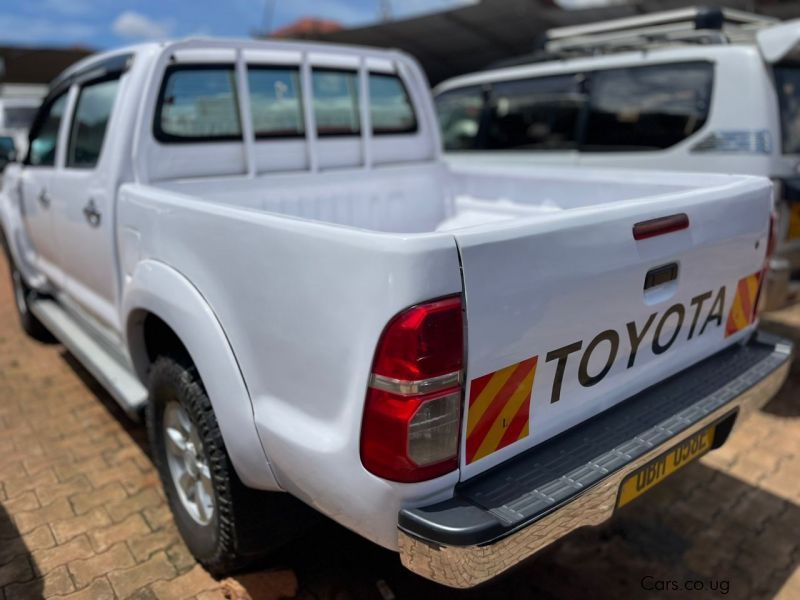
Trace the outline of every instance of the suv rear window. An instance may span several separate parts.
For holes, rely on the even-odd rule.
[[[588,122],[581,149],[588,151],[632,151],[665,149],[676,144],[699,130],[707,119],[711,96],[712,66],[707,63],[683,63],[598,71],[591,74]]]
[[[560,150],[577,149],[586,152],[655,150],[667,148],[694,134],[706,123],[710,106],[713,78],[713,66],[705,61],[644,66],[505,81],[445,92],[435,99],[446,150],[474,149]]]

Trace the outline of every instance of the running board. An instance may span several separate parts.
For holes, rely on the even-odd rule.
[[[85,328],[56,302],[50,299],[32,299],[29,303],[30,310],[55,337],[61,342],[113,397],[128,415],[135,419],[139,419],[141,410],[147,402],[147,390],[128,368],[111,354],[87,332]]]

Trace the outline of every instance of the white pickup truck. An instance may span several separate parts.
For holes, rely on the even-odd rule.
[[[7,169],[0,199],[0,213],[22,326],[35,337],[56,336],[133,416],[145,410],[153,455],[179,528],[195,556],[216,575],[238,568],[298,530],[310,507],[399,554],[407,568],[446,585],[465,588],[487,580],[577,527],[598,523],[692,459],[725,442],[733,424],[775,394],[787,373],[793,347],[756,330],[759,289],[771,243],[771,185],[758,177],[494,166],[458,168],[443,164],[434,109],[424,76],[413,59],[396,52],[311,44],[192,40],[139,46],[90,57],[56,79],[33,125],[26,160]]]

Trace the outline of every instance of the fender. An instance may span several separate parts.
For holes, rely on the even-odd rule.
[[[256,430],[251,399],[233,351],[218,319],[204,298],[185,276],[166,264],[149,259],[138,263],[124,285],[121,312],[122,322],[126,324],[126,340],[135,369],[140,379],[145,382],[148,362],[143,337],[143,319],[148,312],[158,316],[173,330],[184,344],[200,374],[216,415],[222,435],[235,470],[244,484],[253,488],[276,491],[281,489],[274,476]]]

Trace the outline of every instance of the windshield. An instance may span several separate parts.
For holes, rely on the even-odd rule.
[[[800,66],[775,66],[775,72],[776,86],[779,99],[781,115],[782,142],[783,154],[795,154],[800,153]]]

